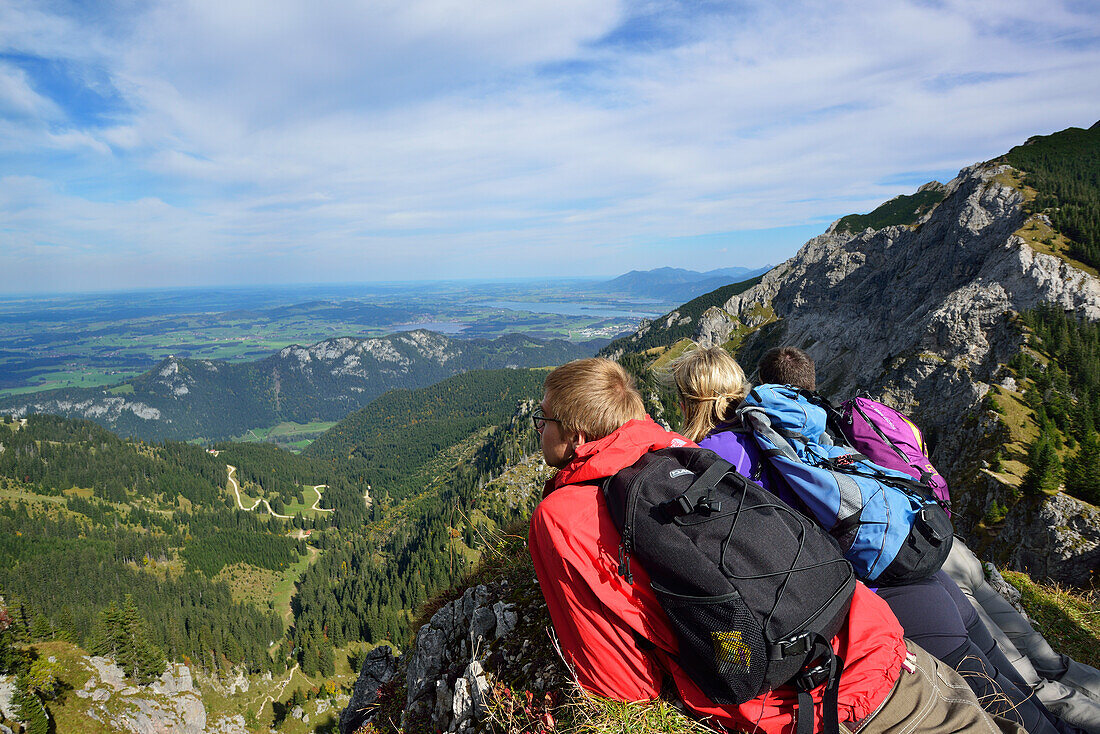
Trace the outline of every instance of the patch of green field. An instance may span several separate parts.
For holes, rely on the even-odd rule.
[[[302,437],[299,442],[304,441],[308,444],[306,437],[312,438],[326,431],[335,426],[336,422],[329,422],[318,421],[304,424],[292,422],[284,422],[273,426],[253,428],[240,436],[233,438],[232,441],[246,443],[273,440],[283,444],[285,439],[291,439],[295,437]]]
[[[55,657],[60,666],[58,676],[60,693],[54,699],[44,702],[52,720],[51,731],[62,732],[80,732],[90,734],[109,734],[115,730],[87,715],[90,708],[89,701],[76,695],[75,691],[82,689],[92,675],[81,659],[87,654],[82,649],[70,643],[58,641],[35,643],[32,648],[38,656],[47,658]]]
[[[224,581],[229,588],[234,601],[250,604],[265,612],[275,608],[273,600],[276,588],[283,579],[284,573],[254,566],[244,563],[238,563],[223,567],[214,578],[215,582]]]
[[[690,338],[682,338],[662,353],[651,365],[651,369],[658,371],[662,370],[675,359],[685,353],[694,343]]]
[[[0,390],[0,396],[27,394],[51,389],[100,387],[114,385],[141,373],[136,371],[109,370],[93,367],[53,371],[37,375],[33,379],[34,385]]]
[[[108,392],[114,395],[124,395],[133,394],[134,390],[133,386],[130,384],[122,384],[108,390]]]
[[[74,487],[63,491],[64,496],[74,496],[86,499],[91,499],[94,495],[94,490],[90,488],[78,488]]]
[[[29,491],[24,490],[17,485],[10,483],[0,483],[0,500],[20,501],[26,503],[37,503],[60,506],[64,504],[64,497],[60,496],[50,496],[37,494]]]
[[[302,557],[280,574],[278,580],[270,586],[270,596],[274,609],[282,616],[284,623],[289,626],[293,619],[293,612],[291,606],[291,600],[296,590],[296,583],[304,572],[319,556],[322,551],[312,546],[307,546],[308,552],[306,556]]]
[[[1022,393],[999,386],[991,390],[992,399],[1001,410],[1002,419],[1009,431],[1010,439],[1004,446],[1004,455],[1002,461],[1002,467],[998,475],[1001,480],[1012,486],[1018,486],[1027,470],[1026,462],[1028,447],[1038,435],[1038,428],[1032,417],[1031,409],[1024,403]]]

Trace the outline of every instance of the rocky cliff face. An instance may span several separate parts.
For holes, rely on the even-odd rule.
[[[1100,319],[1100,280],[1054,256],[1036,252],[1017,233],[1025,223],[1024,195],[1010,184],[1009,167],[985,164],[966,168],[946,186],[944,201],[911,226],[893,226],[851,234],[831,229],[806,243],[794,257],[766,274],[760,283],[704,314],[694,338],[704,345],[725,343],[733,332],[761,326],[744,340],[737,356],[750,370],[765,349],[782,344],[803,347],[816,360],[820,391],[839,398],[865,389],[913,415],[935,447],[931,458],[952,486],[952,492],[965,510],[959,517],[960,529],[966,532],[985,508],[987,475],[982,475],[980,450],[997,425],[981,403],[990,386],[1005,379],[1001,365],[1018,352],[1024,339],[1012,316],[1047,301],[1091,320]],[[1055,533],[1046,540],[1043,552],[1060,559],[1078,558],[1077,562],[1043,564],[1043,574],[1074,581],[1081,575],[1071,569],[1099,561],[1095,531]],[[1036,517],[1088,516],[1087,506],[1069,497],[1058,497],[1056,513],[1036,509],[1025,518],[1009,517],[1013,533],[1024,535]],[[1022,549],[1012,559],[1023,563]]]

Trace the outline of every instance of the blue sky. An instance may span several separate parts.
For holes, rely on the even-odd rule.
[[[7,293],[202,285],[607,274],[671,265],[702,270],[780,262],[840,215],[863,212],[930,179],[948,180],[964,165],[997,156],[1030,136],[1095,123],[1100,116],[1100,8],[1095,2],[949,0],[785,3],[645,0],[374,0],[354,3],[269,0],[0,1],[0,291]]]

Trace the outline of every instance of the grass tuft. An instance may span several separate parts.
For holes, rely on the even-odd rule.
[[[1096,591],[1088,592],[1068,589],[1057,584],[1049,585],[1036,582],[1024,573],[1012,571],[1002,571],[1003,577],[1021,592],[1021,602],[1037,630],[1041,632],[1055,650],[1083,663],[1100,668],[1100,601]]]

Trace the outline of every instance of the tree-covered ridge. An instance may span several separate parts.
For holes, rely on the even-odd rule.
[[[1090,266],[1100,267],[1100,123],[1087,130],[1073,127],[1048,136],[1037,136],[1010,150],[1001,160],[1026,173],[1024,183],[1039,193],[1028,206],[1031,212],[1048,214],[1054,228],[1072,240],[1069,255]]]
[[[254,670],[279,668],[284,662],[267,655],[267,643],[283,635],[282,620],[269,611],[233,602],[227,586],[209,580],[223,565],[244,561],[256,566],[276,569],[290,564],[305,549],[286,535],[291,525],[271,518],[226,508],[226,465],[199,447],[176,443],[150,444],[122,440],[95,424],[52,416],[32,416],[24,422],[0,421],[0,482],[16,499],[0,501],[0,591],[46,634],[65,637],[85,646],[93,645],[93,627],[103,614],[114,620],[127,603],[137,609],[148,630],[148,650],[141,651],[142,671],[149,672],[149,650],[158,650],[171,659],[187,658],[210,671],[242,665]]]
[[[213,445],[223,466],[231,465],[237,468],[237,479],[243,490],[253,496],[257,490],[271,501],[276,512],[281,512],[282,505],[276,505],[276,500],[285,504],[296,500],[303,501],[303,488],[320,484],[327,485],[335,481],[339,471],[332,463],[289,452],[275,445],[263,443],[234,443],[224,442]],[[331,502],[325,502],[323,507],[332,507]],[[314,500],[309,495],[309,504]]]
[[[862,215],[856,214],[848,215],[840,219],[835,229],[838,232],[856,233],[868,228],[876,230],[889,226],[914,224],[925,214],[941,202],[945,196],[945,189],[936,183],[911,195],[900,195],[884,203],[869,213]]]
[[[413,331],[375,339],[336,338],[307,347],[290,346],[262,360],[244,363],[168,358],[149,372],[108,390],[94,388],[45,391],[31,395],[0,398],[0,413],[51,413],[90,418],[119,434],[149,440],[225,440],[254,428],[285,422],[338,421],[391,389],[417,389],[465,371],[553,365],[592,354],[604,341],[574,343],[562,339],[542,340],[514,334],[494,339],[457,339],[426,331]]]
[[[207,504],[214,503],[224,482],[224,467],[199,447],[182,444],[149,445],[125,442],[106,430],[88,421],[75,421],[55,416],[30,416],[21,430],[0,435],[4,450],[0,452],[0,475],[34,485],[36,493],[54,495],[75,487],[92,489],[96,496],[115,502],[125,502],[128,493],[147,498],[161,496],[172,502],[178,494],[193,502]]]
[[[212,578],[226,565],[242,563],[277,571],[288,567],[307,552],[305,544],[288,537],[225,528],[186,544],[179,556],[185,561],[189,569],[199,571]]]
[[[158,572],[154,569],[170,567],[175,551],[184,544],[189,525],[182,522],[176,533],[149,532],[128,524],[117,514],[109,515],[109,524],[96,524],[83,517],[61,512],[56,518],[47,516],[40,508],[20,502],[0,504],[0,588],[11,603],[49,635],[59,635],[88,647],[92,645],[95,621],[114,604],[118,609],[128,593],[149,632],[149,643],[174,660],[188,659],[211,672],[242,664],[252,670],[278,669],[280,663],[267,654],[267,641],[281,637],[284,629],[278,615],[233,602],[228,588],[197,573]]]
[[[343,466],[339,473],[351,481],[368,483],[374,496],[384,493],[396,501],[422,489],[422,479],[416,476],[421,468],[439,454],[479,430],[505,420],[514,413],[518,402],[541,396],[541,387],[546,374],[544,370],[506,369],[463,373],[423,389],[391,391],[345,419],[321,436],[303,452],[307,458],[327,461],[336,466]]]
[[[691,300],[681,306],[674,311],[652,320],[635,333],[615,340],[600,350],[599,355],[606,356],[629,352],[640,353],[650,349],[670,346],[681,339],[692,338],[698,326],[698,320],[707,309],[713,307],[721,308],[730,298],[743,292],[760,282],[763,276],[758,277],[725,286]]]
[[[1083,321],[1053,305],[1045,304],[1020,316],[1030,331],[1029,346],[1044,359],[1037,359],[1026,349],[1009,362],[1040,431],[1029,450],[1028,467],[1022,489],[1029,492],[1054,491],[1064,479],[1066,492],[1091,503],[1100,505],[1100,347],[1100,324]]]

